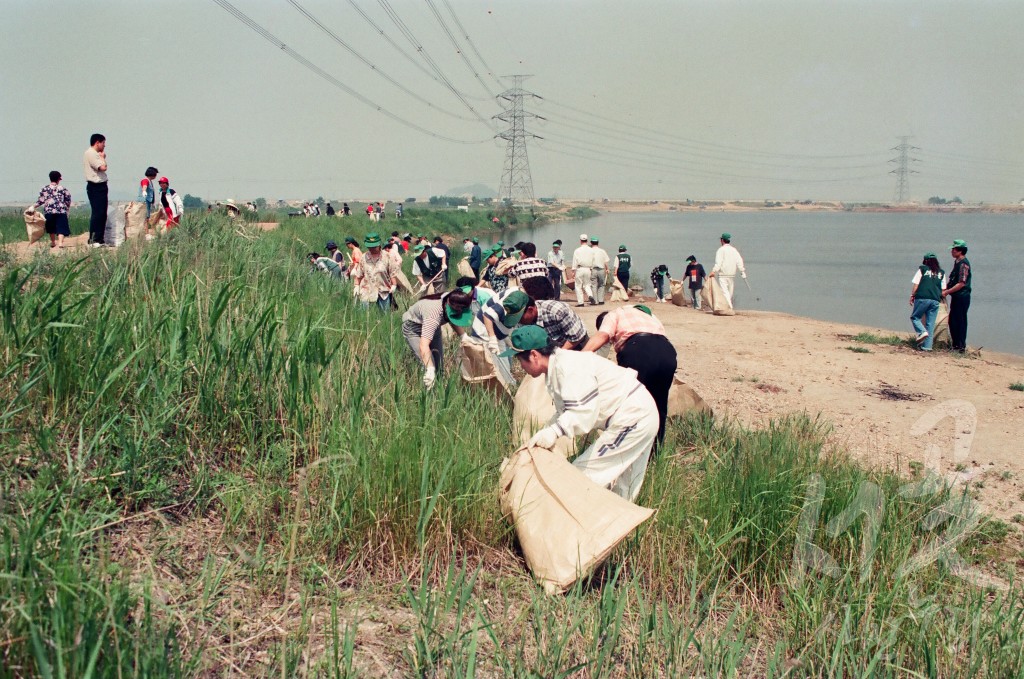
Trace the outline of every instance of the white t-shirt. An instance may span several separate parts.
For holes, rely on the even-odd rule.
[[[95,148],[90,146],[85,152],[83,158],[84,175],[87,182],[100,183],[107,181],[107,174],[105,170],[102,171],[98,168],[106,166],[106,161]]]

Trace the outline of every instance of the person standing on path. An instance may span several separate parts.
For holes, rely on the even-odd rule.
[[[561,247],[562,243],[561,240],[557,240],[552,243],[552,248],[547,255],[546,261],[548,266],[548,277],[553,291],[554,299],[561,300],[561,294],[563,273],[565,266],[565,259]]]
[[[71,203],[71,195],[68,189],[59,185],[63,177],[59,171],[53,170],[49,174],[50,183],[41,189],[35,207],[42,206],[45,218],[45,231],[50,237],[50,247],[64,248],[64,238],[70,235],[68,213]]]
[[[354,283],[355,295],[366,309],[374,302],[381,311],[390,311],[393,306],[393,294],[397,287],[397,276],[398,268],[392,258],[383,254],[381,238],[376,232],[370,232],[365,236],[364,245],[367,250],[353,267],[351,275]]]
[[[635,369],[639,381],[650,393],[657,407],[659,422],[657,433],[657,443],[660,448],[664,438],[668,404],[668,396],[678,364],[676,350],[667,338],[663,324],[643,305],[621,307],[609,313],[601,313],[597,319],[598,332],[585,345],[583,352],[595,352],[610,341],[616,352],[616,360],[621,367]]]
[[[949,297],[950,303],[948,324],[951,340],[951,350],[961,353],[965,353],[968,324],[967,315],[971,300],[971,284],[972,274],[970,263],[966,257],[968,249],[967,243],[962,240],[954,240],[951,250],[954,260],[954,264],[946,283],[946,288],[941,294],[943,298]]]
[[[726,232],[721,234],[720,239],[721,246],[716,253],[715,264],[708,278],[718,277],[720,286],[731,308],[733,304],[735,283],[735,276],[738,271],[742,278],[747,279],[743,260],[737,249],[731,245],[731,234]]]
[[[656,295],[658,303],[666,303],[665,292],[667,287],[666,283],[670,278],[670,274],[665,264],[660,264],[653,269],[650,276]]]
[[[594,252],[589,243],[587,234],[580,234],[580,246],[573,252],[572,267],[575,274],[575,288],[577,299],[577,307],[584,307],[586,301],[596,304],[592,288],[591,276],[594,263]]]
[[[473,271],[474,275],[479,282],[480,278],[480,271],[482,263],[482,251],[480,247],[478,238],[475,236],[472,240],[472,247],[471,247],[468,260],[470,267]]]
[[[628,293],[629,286],[631,263],[631,256],[627,251],[627,245],[621,244],[618,249],[615,262],[614,274],[621,285]]]
[[[609,268],[610,258],[607,252],[599,246],[599,237],[593,236],[590,241],[593,252],[592,284],[595,294],[597,304],[602,305],[605,303],[605,295],[607,287],[607,280],[609,273]]]
[[[935,323],[942,295],[942,291],[944,284],[944,274],[934,253],[928,252],[923,257],[922,263],[912,280],[913,287],[910,298],[910,304],[912,308],[911,319],[912,325],[917,335],[916,340],[920,345],[921,350],[932,351]],[[922,324],[921,317],[925,319]]]
[[[105,136],[99,133],[93,133],[90,138],[90,146],[85,152],[83,158],[84,173],[87,184],[87,195],[91,209],[89,240],[90,246],[96,248],[104,246],[108,200],[108,182],[107,172],[108,168],[105,151]]]
[[[688,288],[694,309],[701,310],[701,293],[706,276],[704,267],[697,262],[695,255],[690,255],[687,259],[688,264],[685,270],[684,277],[688,283]]]
[[[544,376],[547,389],[555,405],[556,415],[554,421],[534,434],[527,445],[552,449],[560,436],[581,436],[601,428],[598,438],[571,463],[593,482],[631,501],[639,494],[657,434],[657,418],[652,397],[638,380],[636,372],[616,365],[592,353],[569,351],[556,347],[542,327],[527,325],[516,329],[510,336],[511,348],[501,356],[515,356],[526,373],[534,377]]]

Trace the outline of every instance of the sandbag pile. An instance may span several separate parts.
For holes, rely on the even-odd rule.
[[[636,505],[610,491],[595,484],[559,454],[542,448],[530,448],[517,450],[503,465],[499,488],[499,502],[502,512],[513,524],[528,566],[536,579],[550,595],[563,592],[602,563],[625,537],[654,514],[654,510]]]
[[[29,207],[23,213],[23,215],[26,227],[28,240],[30,244],[34,243],[42,237],[45,233],[45,215],[37,210],[33,207]]]
[[[708,279],[701,293],[702,306],[705,311],[709,311],[715,315],[728,316],[736,315],[731,303],[729,302],[716,277]]]
[[[520,383],[514,398],[513,423],[518,433],[520,445],[525,445],[536,431],[548,424],[555,417],[555,406],[546,388],[544,378],[526,375]],[[566,457],[575,455],[576,451],[575,439],[571,437],[560,437],[555,444],[554,451]]]

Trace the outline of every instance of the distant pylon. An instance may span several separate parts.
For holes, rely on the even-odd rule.
[[[908,143],[909,136],[900,136],[901,143],[897,146],[890,149],[899,152],[899,157],[889,160],[890,163],[898,163],[897,168],[891,171],[890,174],[895,174],[897,178],[896,186],[894,194],[894,201],[898,203],[902,203],[906,202],[909,192],[909,175],[918,171],[909,168],[910,162],[921,162],[916,158],[911,158],[908,154],[912,151],[920,150],[918,147],[912,146]]]
[[[527,136],[537,139],[543,138],[526,132],[525,121],[526,117],[544,119],[524,110],[524,98],[528,96],[539,98],[535,94],[522,90],[522,81],[529,76],[515,75],[509,76],[513,81],[513,87],[497,95],[505,110],[494,117],[505,122],[510,126],[507,130],[495,136],[507,140],[506,153],[500,186],[499,198],[513,205],[522,206],[534,204],[534,195],[526,142]]]

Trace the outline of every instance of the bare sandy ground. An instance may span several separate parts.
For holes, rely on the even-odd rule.
[[[1010,383],[1024,382],[1024,357],[987,352],[965,358],[939,351],[928,354],[908,347],[858,343],[849,338],[865,331],[887,338],[893,331],[813,320],[779,313],[739,309],[735,317],[718,316],[670,304],[650,304],[679,353],[680,376],[712,406],[717,416],[727,416],[747,425],[762,425],[775,418],[802,411],[820,417],[832,425],[831,441],[867,464],[911,474],[919,464],[936,471],[951,481],[970,484],[983,504],[996,515],[1007,519],[1024,511],[1024,392],[1009,390]],[[604,306],[577,308],[592,333],[597,313],[620,306],[610,302]],[[848,347],[867,349],[872,353],[856,353]]]

